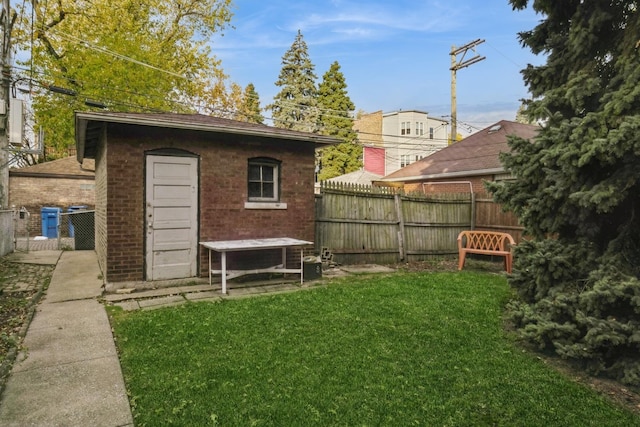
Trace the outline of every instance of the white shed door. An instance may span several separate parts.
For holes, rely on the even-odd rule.
[[[147,155],[146,160],[146,208],[145,212],[146,226],[146,280],[159,280],[194,277],[197,273],[197,248],[198,162],[196,158]]]

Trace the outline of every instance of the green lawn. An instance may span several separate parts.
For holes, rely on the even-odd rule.
[[[615,406],[592,391],[570,381],[545,366],[537,357],[521,350],[503,330],[502,312],[510,293],[504,277],[489,273],[460,272],[452,273],[400,273],[384,276],[349,277],[321,288],[287,294],[212,303],[191,303],[161,310],[113,314],[113,323],[137,426],[180,425],[269,426],[640,426],[640,418]]]

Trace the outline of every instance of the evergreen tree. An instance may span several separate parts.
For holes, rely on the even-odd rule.
[[[261,111],[259,95],[255,89],[254,83],[249,83],[244,89],[237,116],[237,120],[253,123],[263,124],[264,118]]]
[[[637,1],[608,0],[565,1],[535,0],[532,7],[546,18],[533,30],[519,34],[521,42],[535,53],[547,53],[547,63],[540,66],[528,66],[522,73],[534,99],[527,103],[526,114],[533,120],[541,119],[545,124],[534,142],[511,138],[511,154],[503,156],[503,163],[516,177],[515,181],[488,185],[496,200],[516,213],[533,240],[523,242],[517,248],[513,274],[509,281],[518,291],[520,300],[512,305],[513,318],[522,333],[541,347],[581,362],[593,372],[608,375],[630,384],[640,385],[640,65],[640,14]],[[509,0],[515,10],[526,8],[529,0]]]
[[[362,147],[357,142],[357,135],[353,129],[353,114],[355,106],[348,96],[346,81],[339,64],[336,60],[331,65],[329,70],[323,75],[323,79],[318,88],[318,103],[320,114],[319,122],[320,126],[320,132],[325,135],[333,136],[344,141],[340,144],[323,148],[321,154],[321,167],[318,177],[320,181],[357,170],[362,166]]]
[[[274,102],[266,108],[272,111],[272,118],[276,127],[309,132],[316,132],[318,125],[317,90],[315,81],[317,77],[314,72],[315,68],[310,59],[307,45],[299,29],[291,48],[284,55],[282,59],[282,68],[278,79],[275,84],[281,88],[280,92],[274,97]]]

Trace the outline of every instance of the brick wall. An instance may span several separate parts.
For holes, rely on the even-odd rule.
[[[353,122],[353,129],[359,133],[358,139],[361,144],[368,145],[383,146],[382,129],[382,122],[383,120],[382,111],[378,111],[370,114],[364,114]]]
[[[415,192],[423,192],[427,194],[450,193],[464,193],[468,194],[470,191],[469,181],[470,182],[474,193],[478,195],[487,195],[486,191],[483,184],[483,181],[489,181],[493,180],[493,176],[489,175],[466,178],[459,180],[449,179],[433,180],[423,184],[422,182],[414,183],[406,183],[404,187],[406,193]]]
[[[29,236],[41,235],[41,217],[40,213],[42,207],[60,207],[66,212],[69,206],[85,205],[92,210],[95,204],[95,183],[93,179],[87,178],[80,179],[60,178],[50,175],[44,174],[40,177],[28,176],[16,176],[16,174],[10,174],[9,187],[9,206],[14,206],[18,209],[24,206],[30,213],[28,226]]]
[[[224,135],[202,132],[132,127],[123,125],[109,125],[108,136],[109,144],[106,154],[107,175],[106,191],[108,198],[106,210],[107,259],[104,271],[108,282],[144,280],[145,273],[144,168],[146,152],[159,149],[175,149],[184,150],[200,158],[199,241],[275,237],[289,237],[312,241],[314,236],[314,147],[308,143],[262,138]],[[271,157],[281,161],[281,202],[287,204],[286,210],[262,210],[244,209],[247,198],[247,160],[254,157]],[[208,264],[206,251],[200,251],[200,273],[205,277]],[[104,163],[96,161],[96,176],[98,181]],[[254,258],[264,262],[266,257],[279,255],[266,253]],[[292,262],[299,262],[299,257],[292,257]]]

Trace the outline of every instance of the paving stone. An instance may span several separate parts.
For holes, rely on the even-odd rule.
[[[133,301],[129,301],[119,302],[113,305],[120,307],[125,311],[132,311],[140,309],[140,306],[136,300],[131,300]]]
[[[163,297],[141,300],[137,301],[142,309],[156,306],[165,306],[170,304],[181,303],[185,301],[184,296],[166,296],[168,297]]]
[[[221,293],[218,291],[206,291],[203,292],[186,293],[184,297],[190,301],[195,301],[216,299],[222,301]]]
[[[156,306],[141,307],[141,310],[143,310],[147,311],[165,308],[177,306],[179,306],[185,303],[185,299],[181,301],[169,302],[164,304],[154,305]]]
[[[185,294],[192,293],[196,293],[204,291],[214,291],[217,289],[219,292],[220,286],[219,284],[214,284],[213,286],[208,284],[203,284],[205,285],[195,285],[181,286],[177,288],[180,292]]]

